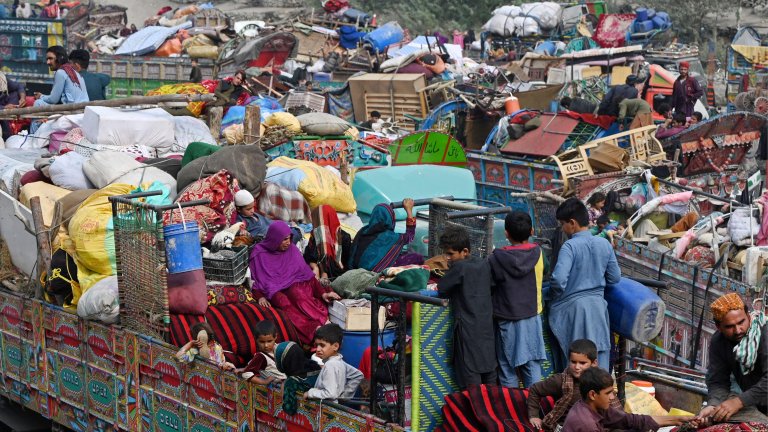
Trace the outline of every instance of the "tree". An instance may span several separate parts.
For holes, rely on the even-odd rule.
[[[677,35],[681,42],[687,42],[702,46],[702,42],[710,40],[710,36],[717,25],[717,14],[723,6],[721,1],[717,0],[679,0],[675,1],[661,0],[648,0],[644,2],[649,7],[651,7],[658,11],[664,11],[669,14],[672,24],[672,29]]]

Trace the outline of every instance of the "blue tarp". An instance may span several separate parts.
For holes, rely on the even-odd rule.
[[[183,24],[175,27],[154,26],[146,27],[131,35],[122,43],[115,53],[117,55],[130,55],[137,56],[149,54],[155,51],[170,37],[175,34],[180,30],[192,27],[192,22],[188,21]]]

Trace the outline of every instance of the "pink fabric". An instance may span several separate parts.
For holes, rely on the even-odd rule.
[[[683,192],[675,193],[671,194],[667,194],[660,197],[662,204],[671,204],[671,203],[688,201],[691,199],[693,192],[691,191],[687,191]]]
[[[688,230],[675,244],[675,257],[679,259],[683,257],[689,245],[695,237],[695,234],[693,230]]]
[[[291,235],[290,227],[284,222],[277,220],[270,224],[264,239],[253,248],[250,257],[250,264],[251,274],[254,281],[253,289],[257,290],[271,301],[275,294],[288,288],[296,283],[315,279],[315,275],[304,260],[303,256],[296,246],[291,244],[286,251],[279,251],[279,247],[283,240]]]
[[[327,291],[313,276],[310,280],[295,283],[288,288],[274,294],[271,300],[271,304],[282,312],[298,331],[300,342],[306,345],[311,345],[315,330],[328,321],[328,307],[322,299],[322,294]]]
[[[760,229],[757,235],[756,241],[756,245],[760,246],[764,246],[768,245],[768,211],[765,210],[768,205],[768,192],[759,198],[758,201],[763,204],[763,218]]]

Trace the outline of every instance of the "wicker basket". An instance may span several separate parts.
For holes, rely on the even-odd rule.
[[[233,247],[235,255],[229,258],[220,259],[203,257],[203,268],[206,280],[211,281],[221,282],[229,284],[237,284],[241,283],[245,276],[248,265],[248,247],[244,246]]]

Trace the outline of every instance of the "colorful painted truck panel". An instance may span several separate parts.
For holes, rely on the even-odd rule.
[[[345,136],[328,136],[324,137],[314,136],[294,136],[291,141],[265,149],[265,153],[272,159],[283,156],[295,159],[311,161],[321,166],[332,166],[339,169],[342,152],[348,158],[349,166],[355,168],[369,168],[387,166],[388,150]]]
[[[74,431],[101,431],[112,430],[169,432],[184,431],[239,432],[268,430],[312,431],[401,431],[401,428],[339,405],[301,401],[298,413],[292,417],[282,412],[282,394],[279,386],[263,387],[248,383],[231,373],[222,371],[212,363],[196,362],[191,365],[182,365],[173,358],[177,348],[163,342],[121,328],[83,320],[59,307],[0,291],[0,394]]]

